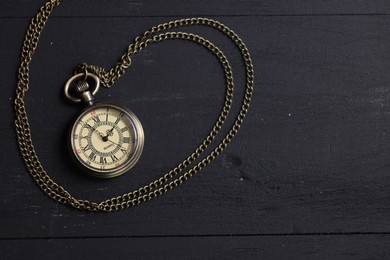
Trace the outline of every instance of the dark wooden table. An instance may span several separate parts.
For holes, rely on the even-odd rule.
[[[0,26],[1,82],[0,103],[2,115],[1,126],[0,237],[1,259],[319,259],[389,259],[390,221],[390,2],[386,0],[346,1],[335,0],[292,1],[288,0],[234,1],[158,1],[154,0],[138,1],[66,1],[55,10],[44,31],[31,66],[31,82],[26,101],[35,148],[47,172],[75,196],[98,201],[130,191],[160,176],[189,155],[209,131],[222,106],[225,90],[223,73],[216,58],[200,46],[189,42],[169,41],[150,46],[134,57],[133,64],[112,89],[99,91],[97,99],[125,104],[139,116],[145,128],[146,142],[143,156],[134,170],[118,178],[107,180],[96,179],[80,173],[71,163],[66,148],[66,132],[80,108],[66,101],[62,95],[63,85],[79,61],[111,68],[135,37],[154,25],[179,18],[203,16],[219,20],[237,32],[246,43],[252,54],[256,75],[255,92],[250,112],[238,136],[216,161],[187,183],[160,198],[131,209],[109,214],[83,212],[54,202],[42,193],[29,175],[19,154],[13,125],[14,115],[12,106],[22,41],[29,21],[44,1],[0,1]],[[195,27],[181,30],[197,33],[215,42],[228,56],[232,64],[237,89],[233,113],[237,112],[244,88],[244,68],[238,52],[228,40],[216,31]]]

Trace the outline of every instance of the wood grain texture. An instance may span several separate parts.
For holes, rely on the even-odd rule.
[[[111,238],[48,239],[26,240],[12,240],[0,242],[5,253],[1,255],[7,259],[15,258],[24,259],[28,258],[41,259],[68,259],[72,258],[101,259],[126,259],[130,258],[145,259],[253,259],[262,259],[266,260],[277,259],[325,259],[344,260],[367,259],[387,259],[388,255],[386,248],[390,240],[388,235],[364,235],[344,236],[331,235],[327,236],[282,236],[242,237],[233,236],[221,237],[156,237],[134,238],[121,237]],[[25,250],[16,250],[22,246]]]
[[[305,0],[294,1],[286,0],[265,0],[259,1],[239,0],[235,1],[227,0],[210,1],[204,0],[192,0],[183,2],[179,0],[162,1],[154,0],[115,0],[107,1],[103,0],[87,1],[68,0],[62,4],[61,9],[52,14],[54,17],[61,16],[79,16],[83,17],[98,16],[123,16],[127,17],[148,16],[200,16],[204,15],[219,16],[243,16],[274,15],[320,15],[371,14],[390,14],[390,3],[386,0],[346,0],[342,1],[336,0],[317,0],[313,1]],[[0,17],[18,17],[22,16],[31,17],[33,12],[37,7],[36,3],[41,1],[15,0],[13,1],[1,1],[0,6]]]
[[[3,163],[0,184],[0,235],[2,251],[9,257],[22,258],[34,247],[36,254],[48,259],[74,248],[76,252],[88,251],[106,244],[113,250],[123,248],[123,253],[114,253],[119,257],[135,251],[134,256],[144,257],[153,247],[149,258],[180,258],[251,259],[262,256],[266,259],[281,259],[289,256],[293,259],[386,259],[390,223],[389,199],[390,115],[390,51],[389,1],[214,1],[210,3],[190,1],[180,5],[174,0],[163,6],[158,1],[110,1],[67,1],[55,11],[54,18],[48,22],[31,66],[31,85],[26,100],[34,141],[39,157],[50,175],[77,197],[99,200],[118,195],[148,183],[186,158],[207,134],[222,107],[225,87],[222,71],[216,58],[203,48],[192,43],[174,40],[152,45],[136,56],[131,67],[112,89],[99,91],[98,99],[126,105],[138,115],[145,129],[146,141],[144,153],[134,171],[114,180],[98,180],[80,173],[69,161],[64,136],[80,108],[65,101],[62,95],[62,87],[77,63],[82,62],[108,67],[113,66],[132,39],[152,26],[181,16],[208,15],[226,24],[241,36],[251,52],[256,74],[255,94],[249,115],[237,137],[222,156],[183,186],[160,198],[132,209],[110,214],[85,213],[53,202],[39,190],[28,175],[19,154],[13,127],[13,101],[20,48],[29,19],[44,1],[1,1],[0,6],[0,33],[6,36],[0,43],[2,91],[0,95],[0,108],[4,116],[0,131],[4,141],[0,154]],[[237,111],[243,93],[244,73],[239,53],[225,37],[208,28],[186,28],[180,30],[198,33],[216,43],[227,55],[232,64],[237,88],[233,113]],[[97,251],[96,256],[102,258],[108,254]],[[128,249],[127,244],[137,245]]]

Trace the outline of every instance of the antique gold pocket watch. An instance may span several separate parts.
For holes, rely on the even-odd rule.
[[[144,133],[140,122],[134,114],[126,109],[116,105],[105,103],[94,103],[93,98],[99,89],[100,83],[105,87],[111,87],[124,73],[131,63],[133,56],[149,45],[163,41],[174,39],[191,41],[204,47],[217,57],[225,74],[226,84],[225,100],[219,116],[210,132],[193,152],[171,169],[149,183],[129,192],[100,201],[76,198],[64,187],[52,179],[41,164],[33,145],[31,132],[25,106],[25,96],[29,88],[29,74],[31,61],[38,44],[41,34],[50,15],[54,8],[63,2],[60,0],[48,0],[32,20],[28,28],[21,53],[21,63],[18,72],[18,81],[14,106],[15,110],[15,126],[18,143],[22,157],[33,179],[44,192],[51,198],[61,203],[83,210],[110,212],[132,207],[160,196],[184,183],[216,159],[224,150],[237,134],[249,109],[253,92],[254,80],[254,70],[249,51],[242,39],[232,30],[220,22],[209,18],[187,18],[171,21],[154,26],[136,38],[116,65],[108,71],[100,67],[81,63],[77,68],[77,74],[70,78],[65,85],[65,96],[77,103],[84,102],[88,105],[76,119],[70,131],[68,144],[72,157],[78,166],[89,174],[103,178],[119,176],[134,166],[139,159],[144,145]],[[246,71],[245,91],[240,108],[234,122],[227,131],[226,135],[216,142],[216,138],[228,117],[233,100],[234,84],[232,69],[227,58],[221,50],[210,41],[196,34],[170,30],[194,25],[212,28],[224,34],[239,49]]]
[[[75,121],[69,133],[68,144],[71,155],[76,164],[84,171],[93,176],[101,178],[109,178],[118,176],[124,173],[130,169],[136,164],[140,157],[143,149],[144,141],[144,134],[142,126],[139,120],[134,113],[127,109],[119,106],[108,103],[93,103],[93,96],[98,92],[100,84],[99,78],[93,74],[86,72],[77,74],[70,78],[65,85],[64,91],[66,96],[75,103],[83,102],[87,103],[88,107],[84,109]],[[94,90],[91,92],[87,79],[92,78],[95,84]],[[74,97],[70,92],[73,86],[79,98]],[[76,84],[73,83],[78,80]]]

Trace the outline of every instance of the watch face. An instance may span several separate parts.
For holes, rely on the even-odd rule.
[[[142,127],[138,119],[132,112],[115,105],[99,103],[89,107],[77,118],[70,132],[70,144],[71,152],[77,164],[88,173],[96,177],[107,178],[118,176],[122,174],[135,165],[139,158],[142,152],[144,140],[144,135]]]

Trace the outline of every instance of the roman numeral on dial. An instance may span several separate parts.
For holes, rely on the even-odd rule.
[[[115,122],[115,124],[119,124],[118,123],[121,119],[124,114],[125,113],[121,112]]]
[[[100,157],[100,164],[107,164],[107,158],[105,157]]]
[[[91,161],[95,161],[97,155],[93,152],[91,152],[90,156],[89,154],[89,158]]]
[[[112,155],[110,156],[113,162],[119,161],[119,159],[114,155]]]
[[[82,148],[84,152],[89,150],[90,149],[92,148],[88,145],[90,144],[87,144],[86,146]]]
[[[94,116],[96,117],[92,117],[92,119],[96,124],[100,122],[100,120],[98,116]]]

